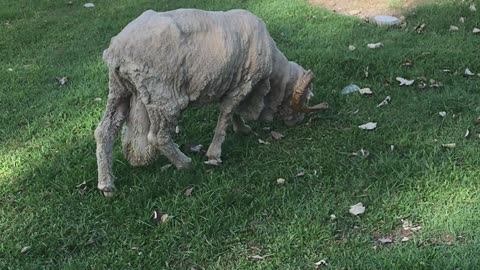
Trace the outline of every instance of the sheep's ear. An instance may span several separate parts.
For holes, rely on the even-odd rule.
[[[304,74],[302,78],[294,90],[292,95],[291,102],[291,106],[294,111],[301,112],[307,112],[307,107],[302,102],[302,98],[312,82],[314,78],[313,71],[309,70],[304,73]]]

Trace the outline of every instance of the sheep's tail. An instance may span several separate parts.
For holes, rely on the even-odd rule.
[[[148,142],[147,137],[150,126],[150,121],[144,104],[138,96],[133,95],[130,100],[130,108],[128,117],[125,122],[122,137],[122,142],[123,154],[132,166],[144,166],[149,164],[157,158],[157,151],[155,147]]]

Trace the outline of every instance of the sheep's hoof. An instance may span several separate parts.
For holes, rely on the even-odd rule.
[[[247,125],[242,125],[244,126],[236,127],[234,125],[234,132],[238,134],[244,135],[248,135],[252,133],[252,131],[251,127]]]
[[[113,183],[111,182],[99,182],[97,186],[97,187],[101,192],[103,196],[108,197],[113,197],[114,194],[116,189]]]
[[[112,191],[101,191],[103,196],[107,198],[111,198],[116,194]]]
[[[222,162],[220,158],[209,158],[209,160],[204,162],[205,164],[215,166],[219,166]]]

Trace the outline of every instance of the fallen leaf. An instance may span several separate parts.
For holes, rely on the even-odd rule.
[[[280,133],[275,131],[271,131],[271,135],[274,140],[279,140],[285,137],[284,135]]]
[[[259,255],[248,255],[247,259],[248,257],[248,259],[257,260],[264,260],[264,257],[263,257]]]
[[[412,60],[408,59],[405,59],[403,63],[402,62],[401,66],[410,67],[414,66],[413,65],[413,64]]]
[[[466,68],[464,74],[468,76],[473,76],[476,74],[472,72],[471,72],[469,68]]]
[[[203,145],[199,144],[198,145],[194,145],[190,146],[190,151],[196,153],[201,153],[203,148]]]
[[[449,143],[445,144],[440,145],[445,148],[455,148],[456,146],[456,144],[454,143]]]
[[[162,172],[163,172],[170,168],[171,166],[172,168],[172,164],[168,164],[166,165],[165,165],[160,168]]]
[[[373,122],[368,122],[368,123],[358,126],[360,129],[369,130],[373,130],[377,127],[377,123]]]
[[[435,88],[443,87],[443,83],[440,82],[433,79],[430,79],[430,87]]]
[[[469,10],[473,12],[477,11],[476,10],[476,8],[475,4],[471,4],[469,7]]]
[[[27,247],[23,247],[20,252],[22,253],[20,254],[25,254],[29,252],[31,248],[31,246],[25,246]]]
[[[471,132],[470,129],[467,129],[465,135],[463,136],[467,139],[471,136]]]
[[[261,139],[258,139],[258,141],[260,144],[269,145],[270,143]]]
[[[449,29],[449,31],[458,31],[459,29],[457,26],[451,25]]]
[[[286,180],[283,178],[278,178],[276,181],[277,184],[281,185],[285,184]]]
[[[373,43],[367,44],[367,47],[371,49],[374,49],[379,48],[383,46],[383,43],[379,42],[377,43]]]
[[[478,28],[474,28],[472,32],[475,34],[476,34],[480,33],[480,29]]]
[[[167,221],[170,217],[168,214],[164,214],[162,213],[158,210],[154,210],[153,214],[152,215],[152,220],[157,223],[163,223]]]
[[[247,247],[252,250],[261,251],[263,250],[263,247],[259,245],[252,242],[248,242],[250,243],[247,243]]]
[[[418,85],[420,89],[425,89],[427,85],[426,85],[424,81],[420,81],[419,80]]]
[[[359,151],[351,153],[350,155],[353,156],[357,156],[365,158],[369,156],[370,152],[369,154],[369,151],[366,150],[362,148],[362,149],[359,150]]]
[[[414,31],[418,33],[420,33],[425,29],[426,25],[425,23],[421,23],[423,24],[419,24],[413,28]]]
[[[86,185],[86,181],[83,181],[83,182],[77,185],[76,184],[76,188],[84,188]]]
[[[305,176],[305,173],[304,172],[300,172],[295,175],[297,176],[295,177],[300,178]]]
[[[381,107],[389,104],[391,100],[391,97],[389,96],[387,96],[383,101],[376,106],[377,107]]]
[[[84,6],[86,8],[92,8],[96,6],[92,3],[85,3]]]
[[[62,86],[67,84],[68,82],[68,77],[64,77],[66,76],[62,77],[56,77],[56,79],[59,85]]]
[[[356,47],[352,45],[349,45],[348,48],[351,52],[352,51],[356,50]]]
[[[362,88],[364,89],[360,89],[359,92],[360,94],[365,95],[372,95],[373,93],[371,89],[369,88]]]
[[[316,270],[320,268],[321,267],[326,267],[328,266],[328,262],[327,264],[326,260],[321,260],[317,262],[314,265],[314,269]]]
[[[378,241],[382,244],[384,244],[393,243],[393,242],[392,238],[388,237],[381,237],[383,238],[379,238]]]
[[[185,196],[187,197],[191,197],[193,192],[194,187],[193,187],[186,189],[186,191],[184,193]]]
[[[365,212],[365,208],[362,203],[358,203],[350,207],[349,212],[350,213],[356,216],[364,213]]]
[[[447,113],[445,111],[441,111],[440,113],[439,111],[439,115],[442,117],[446,117]]]
[[[396,77],[396,80],[400,82],[400,86],[405,85],[405,86],[409,86],[413,84],[415,80],[408,80],[401,77]]]

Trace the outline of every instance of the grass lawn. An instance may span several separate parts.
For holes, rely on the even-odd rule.
[[[42,0],[0,0],[0,269],[313,269],[315,261],[326,260],[330,269],[475,269],[480,267],[480,127],[474,124],[480,113],[480,76],[463,76],[465,68],[480,74],[480,36],[472,33],[474,27],[480,28],[480,11],[469,11],[470,2],[440,0],[434,5],[423,5],[407,16],[408,28],[379,28],[355,18],[345,17],[309,5],[304,0],[197,0],[111,0],[95,1],[95,8],[83,8],[84,1]],[[112,199],[103,198],[96,189],[97,174],[93,132],[103,113],[107,93],[108,73],[100,56],[112,37],[146,9],[169,10],[182,7],[222,10],[244,7],[264,19],[276,43],[289,59],[316,73],[313,102],[328,101],[332,109],[309,116],[300,126],[288,128],[279,123],[251,123],[252,128],[271,145],[259,144],[256,136],[229,134],[223,148],[224,164],[217,168],[205,167],[202,154],[188,153],[195,163],[191,171],[160,170],[168,162],[163,157],[147,168],[131,168],[123,157],[117,142],[114,155],[114,173],[117,177],[118,195]],[[184,116],[176,142],[181,145],[196,144],[209,145],[218,114],[214,107],[189,110]],[[340,95],[341,89],[352,83],[373,89],[374,96]],[[419,77],[441,81],[445,87],[420,89],[417,84]],[[172,216],[167,222],[156,225],[149,216],[157,209]],[[352,216],[348,208],[359,202],[366,206],[365,214]],[[266,125],[286,136],[274,142],[264,129]],[[398,86],[396,76],[417,80],[413,86]],[[371,121],[379,123],[375,131],[360,130],[357,126]],[[422,229],[408,234],[402,227],[402,219]],[[61,88],[54,79],[66,75],[69,83]],[[349,155],[361,149],[369,150],[367,158]],[[388,106],[376,107],[388,94],[393,100]],[[413,31],[414,25],[427,24],[421,34]],[[382,48],[368,49],[367,43],[384,43]],[[378,238],[391,238],[395,243],[380,244]],[[185,189],[194,187],[192,197],[184,196]],[[263,260],[252,260],[248,255],[261,255]],[[277,185],[276,178],[286,178],[285,184]],[[458,26],[460,31],[449,31],[450,24]],[[467,127],[472,132],[469,139],[464,138]],[[401,65],[409,58],[414,66]],[[76,187],[85,180],[86,190]],[[455,142],[456,148],[441,147]],[[29,251],[22,255],[21,249],[28,246]],[[305,177],[295,176],[304,171]]]

